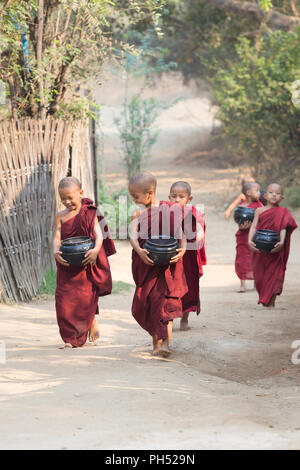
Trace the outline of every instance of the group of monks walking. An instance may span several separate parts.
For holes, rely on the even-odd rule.
[[[255,209],[255,213],[253,222],[248,221],[240,225],[236,235],[236,248],[235,271],[240,280],[241,286],[239,292],[244,293],[246,290],[246,280],[253,280],[259,296],[258,302],[268,308],[275,308],[276,297],[282,293],[285,275],[290,249],[290,241],[292,233],[298,226],[287,208],[280,207],[280,202],[284,199],[283,190],[279,184],[273,183],[269,185],[262,196],[259,184],[252,179],[249,179],[243,182],[241,198],[237,201],[240,206],[249,207]],[[276,232],[279,236],[279,241],[270,252],[263,252],[259,251],[253,240],[257,230],[270,230]],[[227,218],[230,212],[234,207],[234,203],[225,215]]]
[[[132,314],[139,325],[151,335],[153,342],[152,355],[166,357],[171,353],[170,345],[174,318],[180,318],[180,330],[189,330],[189,312],[200,313],[200,301],[199,282],[206,262],[205,243],[206,226],[203,213],[191,204],[192,194],[190,185],[184,181],[177,181],[172,184],[167,201],[158,201],[156,194],[157,180],[151,173],[143,172],[133,176],[129,183],[129,192],[137,208],[133,214],[130,226],[130,241],[132,248],[132,274],[136,287],[132,303]],[[93,342],[100,338],[96,317],[98,313],[98,297],[112,293],[112,280],[108,257],[117,252],[105,220],[91,200],[84,197],[80,182],[75,177],[66,177],[60,181],[58,190],[65,209],[56,215],[53,244],[53,252],[57,266],[57,285],[55,297],[57,320],[64,348],[82,347],[88,339]],[[256,208],[253,224],[241,224],[236,235],[237,242],[236,271],[241,281],[241,293],[246,290],[246,279],[253,279],[259,295],[259,303],[274,308],[276,296],[281,294],[289,251],[291,234],[297,226],[288,210],[279,206],[283,196],[282,188],[276,184],[269,185],[266,192],[264,206],[259,202],[260,192],[258,184],[252,181],[244,185],[242,205]],[[152,236],[168,236],[178,239],[178,249],[167,265],[156,265],[143,245]],[[95,247],[87,252],[82,266],[70,266],[60,250],[62,239],[87,235],[93,240]],[[277,231],[281,240],[270,253],[260,253],[253,241],[255,230],[266,228]]]

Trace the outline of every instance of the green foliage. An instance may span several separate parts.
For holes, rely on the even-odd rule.
[[[43,282],[37,294],[37,298],[46,295],[51,295],[51,296],[55,295],[56,285],[56,270],[49,270],[44,277]],[[131,284],[121,281],[113,281],[112,294],[119,294],[123,292],[129,292],[134,286]]]
[[[263,11],[268,12],[273,6],[272,1],[268,0],[261,0],[260,3],[260,7]]]
[[[128,228],[131,221],[131,198],[127,189],[124,188],[111,194],[104,185],[100,183],[99,192],[99,197],[100,203],[99,207],[109,226],[112,237],[118,239],[128,239]]]
[[[255,46],[246,38],[240,38],[236,48],[238,59],[230,69],[216,70],[212,83],[220,110],[218,116],[224,124],[224,134],[233,138],[235,154],[240,156],[240,160],[249,163],[260,180],[266,182],[286,176],[289,182],[293,180],[300,161],[299,153],[300,149],[300,111],[295,108],[291,100],[291,85],[299,77],[300,65],[300,50],[299,46],[300,30],[296,33],[286,32],[267,33],[263,35]]]
[[[134,285],[121,281],[113,281],[112,295],[113,294],[120,294],[123,292],[130,292],[133,287],[134,289]]]
[[[165,0],[121,0],[117,2],[110,0],[43,0],[13,2],[2,13],[2,8],[6,2],[0,2],[0,41],[1,47],[0,70],[0,80],[7,84],[7,96],[11,104],[11,113],[13,117],[45,117],[48,113],[64,119],[73,118],[84,118],[90,115],[82,89],[88,86],[89,80],[98,76],[101,66],[106,58],[112,55],[120,39],[116,32],[121,26],[127,28],[133,24],[140,24],[147,18],[148,26],[152,22],[157,24],[161,6]],[[25,52],[22,42],[24,35],[27,41],[27,48]],[[122,48],[126,46],[123,43],[118,45]]]
[[[212,73],[210,66],[214,63],[218,63],[219,67],[228,61],[230,62],[236,57],[234,46],[236,42],[236,38],[244,31],[253,31],[257,26],[252,24],[246,19],[228,14],[201,1],[197,0],[188,0],[183,2],[179,0],[168,0],[161,16],[161,22],[164,35],[162,39],[162,43],[166,50],[166,60],[172,61],[176,62],[179,69],[182,73],[185,80],[204,78],[208,74]]]
[[[74,95],[71,101],[67,101],[62,102],[55,116],[59,119],[65,120],[69,119],[76,120],[80,120],[84,117],[82,116],[94,119],[96,115],[96,111],[101,107],[87,98]]]
[[[159,134],[159,130],[155,129],[153,125],[161,110],[167,108],[166,104],[153,98],[143,99],[138,95],[134,95],[129,102],[124,102],[121,119],[114,119],[119,130],[123,152],[123,162],[126,166],[128,179],[133,175],[141,170],[143,164],[150,154],[150,150],[157,140]]]
[[[291,88],[293,83],[299,76],[299,30],[294,32],[273,32],[255,20],[223,11],[199,0],[167,0],[161,16],[162,29],[164,33],[162,43],[166,50],[166,60],[175,60],[186,81],[190,79],[209,79],[216,103],[220,107],[219,117],[224,123],[223,133],[224,159],[234,164],[250,164],[262,182],[275,178],[285,181],[298,180],[297,167],[299,163],[299,110],[291,99]],[[271,8],[278,12],[291,16],[299,16],[300,8],[300,1],[278,0],[262,0],[258,3],[263,11],[268,12]],[[300,92],[293,92],[299,102]]]
[[[129,28],[127,32],[122,36],[128,45],[128,47],[125,51],[119,50],[116,51],[116,56],[119,56],[125,71],[126,79],[129,79],[129,75],[135,78],[142,79],[143,83],[142,87],[153,85],[153,79],[164,72],[176,69],[177,67],[177,62],[168,60],[168,50],[165,46],[163,38],[157,34],[156,30],[153,26],[144,31],[140,32],[134,27]]]
[[[300,187],[298,186],[294,186],[285,190],[285,201],[289,207],[295,209],[300,207]]]
[[[154,127],[155,120],[163,109],[166,109],[174,103],[168,104],[153,98],[145,99],[142,98],[143,90],[147,87],[153,85],[154,78],[166,71],[174,69],[176,64],[166,58],[166,51],[160,38],[157,33],[157,29],[149,27],[144,34],[133,28],[129,28],[126,37],[127,43],[132,47],[121,54],[121,58],[124,69],[125,79],[125,95],[121,117],[114,120],[118,128],[122,145],[123,154],[122,159],[127,171],[128,181],[133,174],[140,171],[147,158],[149,158],[151,149],[156,142],[160,131]],[[128,83],[132,78],[139,79],[141,84],[140,89],[135,95],[129,98],[128,93]]]
[[[52,270],[48,270],[44,278],[39,290],[36,297],[40,297],[42,295],[53,295],[55,294],[56,286],[56,269],[54,270],[50,269]]]

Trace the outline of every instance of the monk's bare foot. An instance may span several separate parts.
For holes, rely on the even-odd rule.
[[[160,352],[160,348],[156,347],[158,348],[154,348],[152,352],[153,357],[154,356],[158,356]]]
[[[190,330],[190,327],[188,325],[188,320],[184,320],[183,317],[180,321],[180,329],[181,331],[185,331]]]
[[[274,293],[271,299],[271,300],[267,306],[267,309],[274,309],[275,307],[276,296]]]
[[[153,337],[153,348],[152,355],[154,356],[158,356],[162,345],[162,341],[157,339],[156,337]]]
[[[95,342],[100,337],[99,330],[96,318],[94,317],[92,324],[89,331],[89,341],[91,342]]]
[[[188,327],[189,312],[184,312],[180,321],[180,330],[182,331],[186,331],[190,329],[189,325]]]
[[[240,287],[239,291],[236,292],[240,293],[245,293],[246,291],[246,282],[245,280],[241,280],[240,283],[241,284]]]
[[[70,348],[71,349],[73,348],[72,344],[68,343],[63,344],[65,345],[59,347],[59,349],[66,349]]]
[[[162,345],[159,352],[160,355],[165,358],[169,357],[171,353],[171,351],[166,341],[163,341]]]

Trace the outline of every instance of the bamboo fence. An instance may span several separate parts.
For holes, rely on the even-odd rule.
[[[25,119],[0,122],[0,302],[8,302],[29,301],[36,295],[47,269],[53,262],[51,246],[52,238],[53,219],[56,211],[60,206],[57,188],[59,180],[67,175],[77,176],[82,182],[88,196],[93,198],[93,172],[88,128],[80,123],[75,124],[47,117],[45,120]]]

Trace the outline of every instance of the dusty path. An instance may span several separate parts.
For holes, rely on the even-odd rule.
[[[194,188],[195,202],[204,202],[208,228],[207,237],[208,265],[201,283],[202,312],[199,318],[191,318],[192,331],[181,333],[176,323],[173,340],[173,353],[169,360],[151,357],[150,337],[133,321],[130,312],[132,291],[110,296],[101,300],[101,340],[98,346],[89,345],[81,349],[61,351],[53,301],[40,301],[25,305],[0,307],[1,323],[1,340],[6,342],[8,363],[0,366],[0,449],[228,449],[296,449],[300,447],[299,381],[300,367],[291,363],[291,343],[300,338],[299,295],[300,270],[299,231],[294,236],[284,295],[279,299],[276,312],[269,312],[256,305],[257,295],[253,290],[243,295],[235,293],[238,285],[233,266],[235,224],[224,220],[221,210],[224,201],[221,195],[232,190],[234,171],[175,166],[171,172],[160,168],[158,172],[160,196],[166,192],[171,181],[183,176],[191,181]],[[111,259],[114,280],[131,282],[130,267],[130,251],[127,242],[118,242],[118,255]]]
[[[291,363],[291,342],[300,339],[299,295],[300,275],[300,229],[294,234],[284,293],[275,312],[269,312],[258,306],[256,293],[237,294],[238,281],[233,270],[235,222],[224,220],[222,210],[225,202],[238,190],[238,171],[218,169],[205,163],[176,165],[173,160],[183,149],[192,148],[199,138],[206,139],[212,122],[212,118],[207,98],[198,99],[195,90],[185,88],[176,80],[171,83],[163,81],[161,90],[155,90],[159,96],[174,98],[179,94],[185,95],[186,101],[178,103],[176,110],[168,110],[160,122],[163,131],[148,166],[159,178],[159,197],[166,197],[170,184],[178,178],[189,180],[193,188],[194,202],[204,204],[206,213],[208,265],[201,281],[202,312],[198,318],[191,317],[191,331],[181,333],[176,322],[172,345],[173,353],[169,360],[151,357],[151,339],[132,319],[130,311],[133,289],[100,300],[101,315],[100,319],[101,339],[98,346],[88,345],[82,349],[58,350],[60,344],[53,299],[14,306],[0,306],[0,340],[6,343],[7,363],[0,366],[0,449],[164,449],[296,449],[300,447],[299,381],[300,367]],[[111,82],[101,90],[100,100],[108,101],[103,113],[107,118],[106,132],[111,132],[105,148],[107,177],[106,181],[113,189],[125,184],[124,171],[117,165],[118,143],[112,117],[113,112],[120,105],[121,93],[119,85]],[[130,267],[130,250],[127,242],[118,242],[118,255],[110,258],[114,280],[132,283]]]

